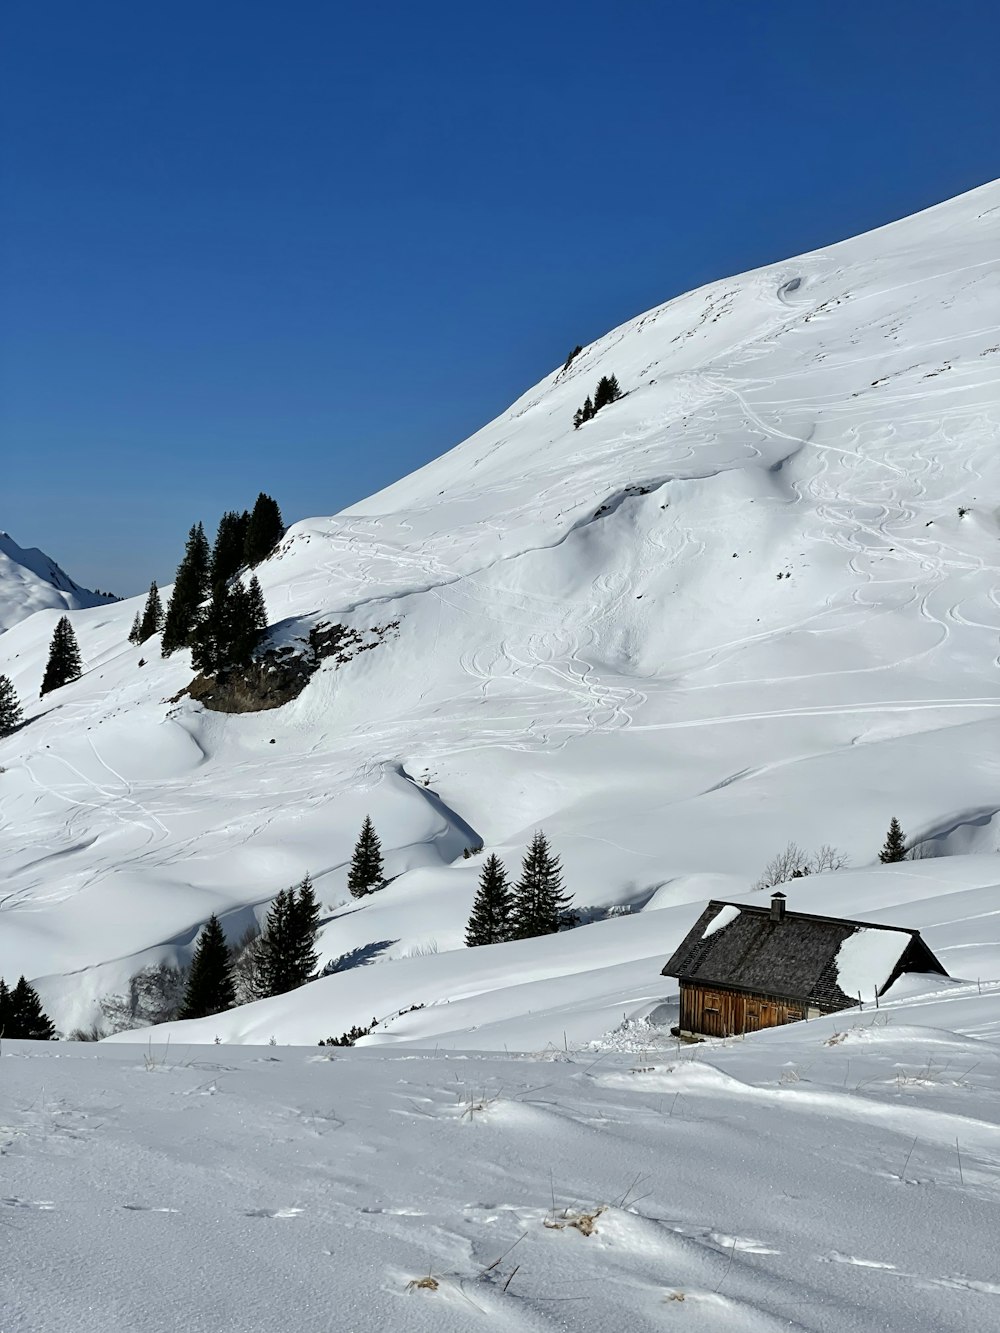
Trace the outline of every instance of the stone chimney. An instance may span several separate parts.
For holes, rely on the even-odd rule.
[[[786,895],[780,891],[778,891],[771,895],[770,916],[771,921],[780,921],[784,918],[785,910]]]

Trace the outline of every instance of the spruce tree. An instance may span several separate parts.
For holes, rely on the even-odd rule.
[[[571,901],[571,895],[562,893],[561,866],[558,857],[554,856],[542,831],[538,829],[523,860],[521,876],[514,889],[513,898],[511,938],[521,939],[554,933],[560,929],[566,909]]]
[[[249,598],[249,619],[252,630],[256,632],[259,638],[268,627],[268,615],[263,593],[257,576],[253,574],[251,578],[247,589]]]
[[[5,675],[0,674],[0,737],[8,736],[22,723],[22,708],[15,689],[10,679]]]
[[[308,873],[292,893],[293,973],[296,985],[303,985],[314,976],[318,963],[318,954],[315,946],[319,930],[320,908]]]
[[[258,564],[269,555],[280,540],[284,532],[284,526],[279,508],[275,499],[260,491],[247,524],[244,547],[245,563],[252,567]]]
[[[57,622],[50,645],[49,656],[44,674],[40,692],[42,696],[51,691],[79,678],[83,674],[79,649],[69,618],[64,616]]]
[[[212,587],[229,582],[238,572],[243,565],[245,559],[244,552],[247,526],[251,517],[245,509],[243,512],[229,511],[223,514],[219,522],[211,556],[210,576]]]
[[[55,1035],[54,1025],[42,1009],[38,994],[22,975],[14,989],[9,993],[8,1008],[9,1016],[4,1025],[7,1030],[5,1035],[14,1038],[45,1041],[52,1040]]]
[[[905,838],[897,819],[892,817],[885,842],[879,853],[879,861],[884,864],[904,861],[906,854]]]
[[[202,524],[198,523],[190,529],[183,557],[177,571],[172,594],[167,609],[163,627],[162,652],[164,657],[189,644],[192,632],[197,622],[199,609],[209,592],[209,576],[210,552]]]
[[[140,644],[142,640],[141,630],[142,624],[142,616],[140,612],[136,612],[128,637],[128,642],[134,645]]]
[[[225,656],[229,630],[229,611],[230,591],[225,583],[216,585],[210,602],[204,607],[199,609],[189,633],[189,641],[192,653],[192,664],[194,669],[208,676],[216,675],[221,668]]]
[[[199,937],[189,973],[185,995],[178,1017],[184,1019],[198,1018],[220,1013],[235,1006],[235,996],[231,957],[221,925],[216,915],[212,914]]]
[[[0,976],[0,1038],[13,1035],[9,1030],[11,1015],[11,999],[9,990],[4,979]]]
[[[469,947],[498,943],[510,939],[511,921],[513,903],[505,868],[496,854],[491,854],[483,865],[477,893],[467,927],[465,942]]]
[[[295,988],[299,984],[297,966],[297,953],[295,939],[295,903],[294,890],[282,889],[274,899],[269,910],[262,939],[262,952],[261,965],[263,985],[267,996],[276,996]]]
[[[582,407],[577,409],[575,413],[574,412],[573,423],[574,429],[578,430],[583,423],[584,419],[584,412]]]
[[[139,630],[139,643],[144,642],[163,628],[164,614],[156,582],[154,579],[151,583],[141,620]]]
[[[582,410],[582,422],[586,422],[590,420],[594,417],[595,413],[594,405],[589,395],[588,395],[584,403]]]
[[[380,842],[370,818],[366,816],[353,853],[347,883],[352,896],[359,898],[371,893],[384,886],[384,870]]]

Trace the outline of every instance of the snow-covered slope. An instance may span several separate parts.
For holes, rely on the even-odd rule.
[[[0,531],[0,633],[42,609],[73,610],[105,604],[108,598],[80,587],[49,557],[36,548],[23,549],[5,532]]]
[[[591,345],[464,444],[360,506],[296,525],[259,572],[277,639],[294,639],[320,620],[387,629],[381,644],[341,665],[328,660],[299,699],[275,712],[224,718],[176,696],[192,675],[186,659],[125,643],[137,601],[73,613],[86,667],[83,678],[32,707],[30,724],[0,746],[0,846],[4,867],[0,972],[30,975],[62,1028],[92,1020],[97,1000],[146,962],[187,958],[200,925],[214,909],[233,934],[281,888],[311,871],[327,910],[321,951],[349,969],[296,994],[187,1030],[186,1039],[313,1040],[420,1002],[429,1008],[384,1024],[379,1037],[494,1047],[587,1039],[672,992],[658,969],[708,897],[742,893],[790,837],[810,849],[831,842],[858,867],[870,866],[893,813],[928,852],[973,860],[928,862],[892,879],[879,871],[819,879],[792,902],[919,926],[953,972],[970,979],[1000,976],[988,907],[994,886],[1000,740],[997,575],[1000,547],[1000,185],[994,184],[869,235],[710,286],[653,309]],[[512,866],[539,825],[564,859],[567,885],[591,925],[558,939],[465,952],[461,942],[480,862],[461,853],[481,840]],[[36,615],[0,640],[0,664],[26,699],[36,696],[55,611]],[[346,860],[366,812],[384,839],[392,887],[359,905],[345,895]],[[613,372],[626,395],[575,432],[573,411]]]

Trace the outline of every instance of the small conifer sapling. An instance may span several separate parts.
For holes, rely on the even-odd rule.
[[[900,862],[906,858],[906,846],[905,837],[897,819],[892,817],[885,842],[879,853],[879,861],[884,864]]]
[[[347,881],[348,888],[353,897],[358,898],[365,896],[383,887],[384,881],[384,867],[380,841],[369,816],[366,816],[353,853]]]

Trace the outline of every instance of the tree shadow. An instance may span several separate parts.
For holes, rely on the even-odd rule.
[[[369,965],[377,961],[384,952],[398,942],[398,940],[381,940],[362,945],[346,952],[335,959],[330,960],[323,968],[322,975],[325,976],[348,971],[361,966]]]

